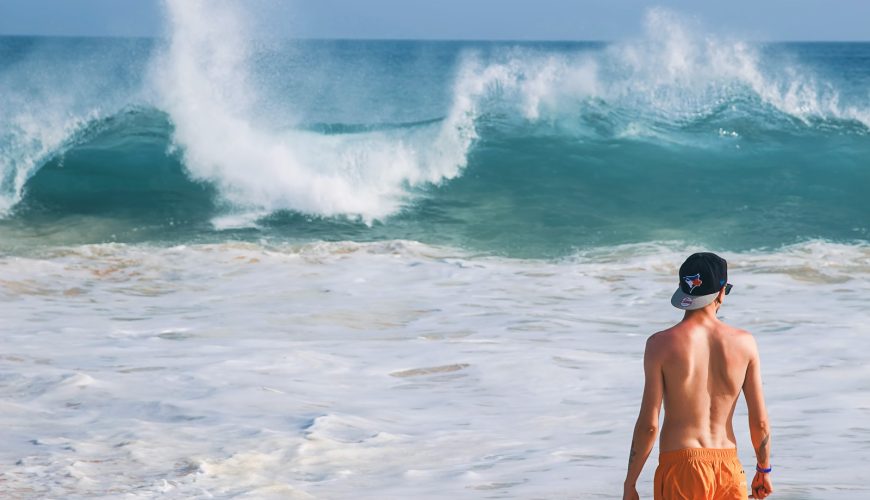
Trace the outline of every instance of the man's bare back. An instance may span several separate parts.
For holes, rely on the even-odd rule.
[[[672,305],[685,310],[684,318],[676,325],[651,336],[647,341],[644,357],[645,384],[641,407],[634,433],[624,491],[624,498],[637,499],[636,481],[653,446],[658,431],[659,413],[663,402],[665,411],[660,440],[660,463],[656,473],[655,498],[746,498],[746,483],[736,452],[737,442],[733,429],[732,420],[739,394],[743,391],[748,410],[750,433],[758,462],[752,488],[754,498],[764,498],[773,491],[770,479],[770,435],[763,395],[759,355],[755,340],[749,333],[722,323],[716,315],[731,287],[727,282],[727,263],[715,254],[693,254],[680,269],[681,288],[672,296]],[[717,473],[706,478],[704,467],[711,464]],[[721,470],[731,471],[723,476]],[[696,464],[710,462],[703,467]]]
[[[660,450],[667,451],[688,448],[733,448],[737,445],[732,426],[733,413],[745,380],[749,364],[756,357],[757,349],[751,334],[727,325],[714,318],[694,318],[681,322],[673,327],[653,335],[648,341],[647,349],[654,362],[660,367],[666,389],[663,395],[665,418],[661,429]]]

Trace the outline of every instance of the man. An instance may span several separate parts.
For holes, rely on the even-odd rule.
[[[762,499],[774,491],[770,480],[770,430],[763,396],[759,356],[755,340],[748,332],[730,327],[715,316],[732,285],[727,282],[727,262],[713,253],[698,253],[690,256],[679,269],[679,286],[671,300],[672,305],[685,311],[682,321],[670,328],[654,334],[647,340],[644,358],[645,383],[639,416],[634,431],[624,489],[624,499],[637,499],[636,481],[653,447],[658,429],[660,406],[664,402],[664,420],[661,430],[659,465],[654,476],[654,499],[746,499],[746,479],[737,455],[732,419],[739,394],[742,390],[747,404],[751,439],[757,456],[756,472],[752,484],[752,497]]]

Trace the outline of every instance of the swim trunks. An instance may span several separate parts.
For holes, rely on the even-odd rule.
[[[690,448],[660,453],[659,464],[654,475],[654,500],[660,500],[745,500],[747,496],[747,484],[745,474],[735,448],[723,449]]]

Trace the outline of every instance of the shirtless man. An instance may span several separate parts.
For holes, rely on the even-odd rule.
[[[753,498],[763,499],[773,492],[770,477],[770,430],[763,396],[759,357],[756,342],[748,332],[726,325],[715,316],[731,286],[727,281],[727,262],[713,253],[698,253],[689,257],[679,270],[680,286],[671,299],[672,305],[685,311],[684,319],[674,326],[654,334],[647,340],[644,358],[645,383],[639,416],[634,431],[624,489],[624,499],[639,499],[635,484],[653,447],[658,429],[660,407],[664,401],[665,416],[661,431],[659,464],[654,477],[654,499],[747,499],[746,479],[737,455],[732,420],[738,396],[743,391],[748,409],[750,434],[757,458],[756,472],[751,486]]]

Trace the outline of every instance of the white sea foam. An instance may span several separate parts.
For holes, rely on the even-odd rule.
[[[485,64],[475,72],[466,72],[467,77],[499,94],[507,93],[503,98],[528,120],[576,119],[579,113],[597,111],[601,101],[614,110],[628,110],[638,118],[653,118],[673,123],[707,116],[720,106],[747,97],[753,97],[785,114],[806,121],[812,119],[857,120],[870,128],[870,110],[858,105],[841,103],[840,94],[832,85],[795,61],[771,61],[764,58],[757,44],[707,34],[698,24],[668,9],[654,8],[646,13],[644,34],[640,37],[610,44],[603,49],[574,54],[521,50],[510,52]]]
[[[584,498],[617,496],[642,385],[641,355],[646,335],[680,318],[668,302],[685,249],[677,245],[649,244],[593,249],[558,262],[471,257],[454,250],[401,241],[362,244],[349,242],[276,247],[230,244],[171,247],[100,245],[46,250],[36,257],[0,257],[0,432],[3,473],[0,495],[18,498],[124,496],[184,498],[478,498],[489,495],[516,498]],[[770,252],[726,253],[735,287],[722,310],[723,319],[755,332],[762,351],[767,395],[773,428],[777,494],[785,498],[866,497],[870,492],[863,477],[870,450],[869,364],[870,246],[812,242]],[[735,422],[741,457],[748,467],[753,461],[742,401]],[[655,451],[639,486],[649,492]]]
[[[169,46],[165,54],[155,60],[154,75],[162,107],[167,110],[175,127],[175,141],[182,150],[189,170],[193,177],[215,183],[227,200],[237,206],[271,211],[285,209],[321,215],[344,215],[359,216],[368,221],[394,213],[410,196],[407,188],[455,177],[465,165],[467,151],[474,137],[474,117],[468,108],[472,104],[460,98],[442,123],[401,132],[374,132],[349,136],[329,136],[303,131],[276,130],[267,124],[262,111],[251,108],[258,90],[249,80],[249,36],[240,10],[227,3],[216,5],[209,2],[168,0],[166,5],[170,26]]]

